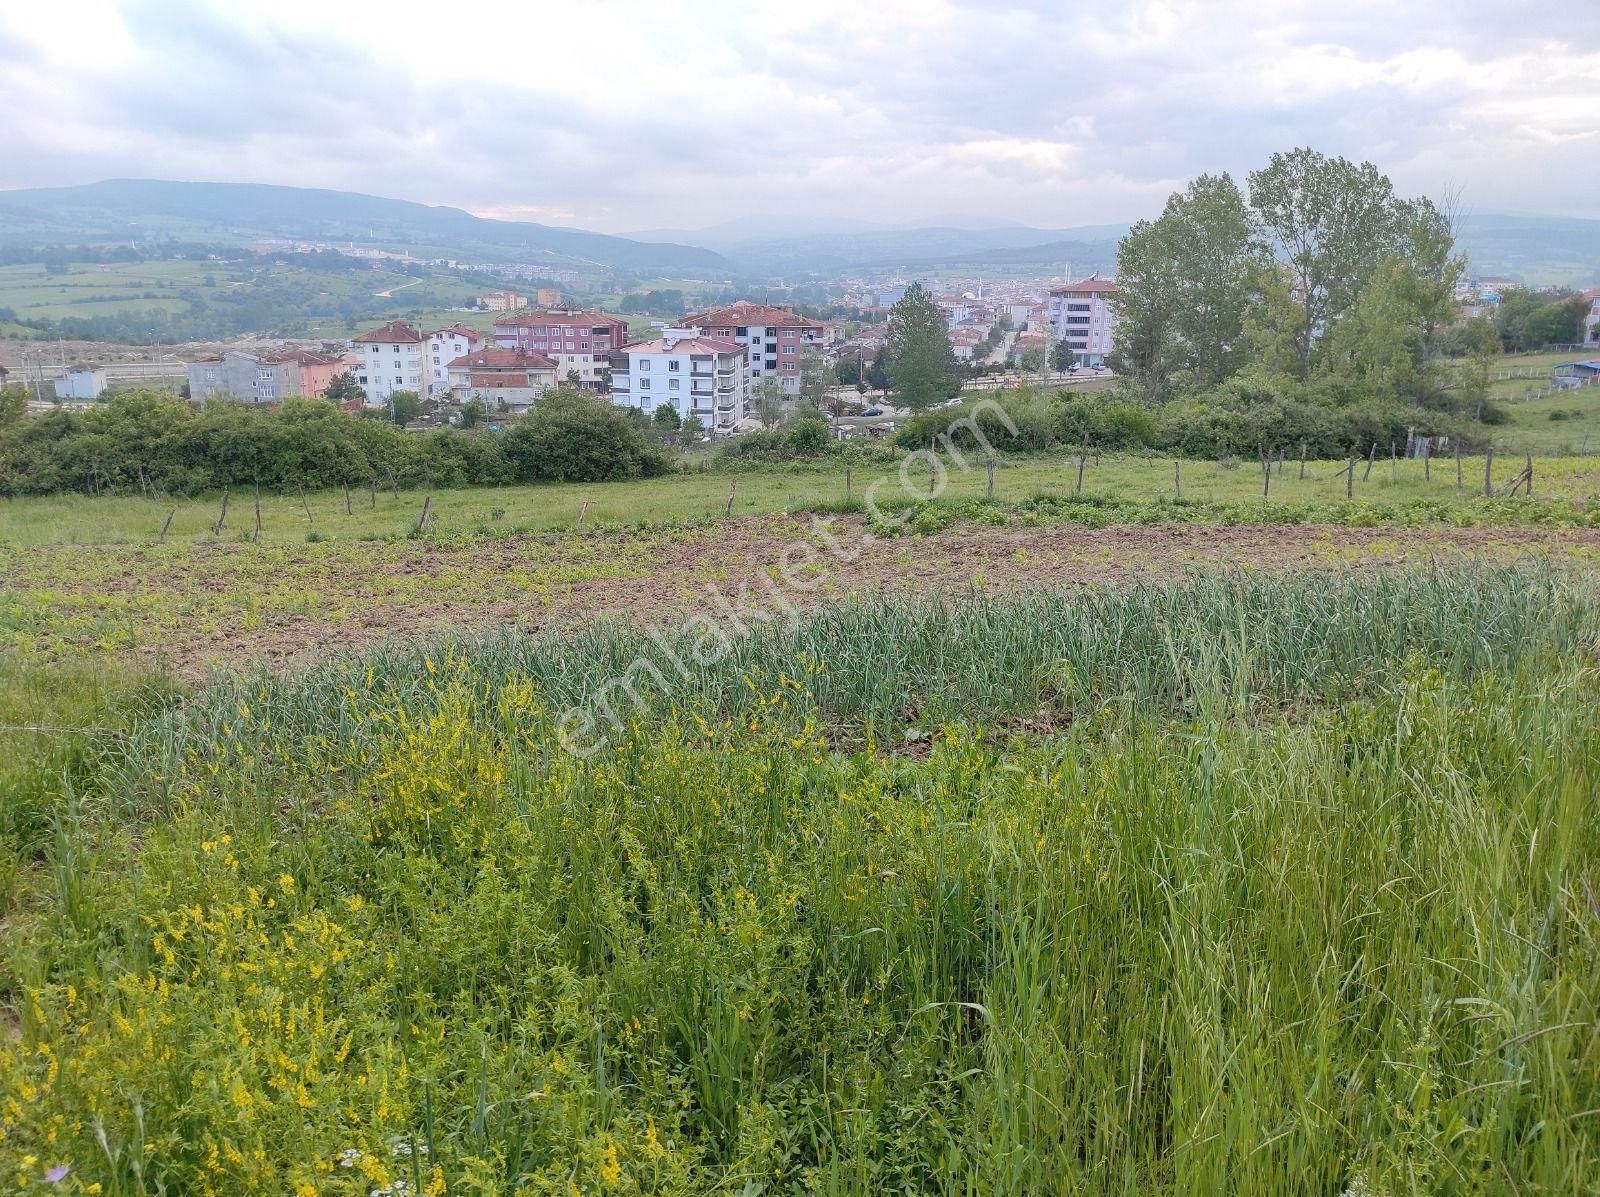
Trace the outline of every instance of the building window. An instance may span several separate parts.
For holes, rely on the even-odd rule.
[[[669,359],[668,366],[669,372],[680,372],[681,364],[678,359]]]
[[[651,380],[647,378],[639,379],[639,389],[643,390],[647,390],[651,389]]]
[[[784,355],[794,355],[795,351],[795,347],[792,345],[784,345],[782,351]]]
[[[670,379],[668,385],[670,391],[678,391],[680,388],[680,380],[676,379]]]
[[[649,371],[652,367],[652,361],[648,358],[641,358],[638,364],[638,368],[643,371]]]

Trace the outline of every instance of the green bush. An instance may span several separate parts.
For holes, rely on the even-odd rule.
[[[654,476],[670,468],[666,457],[621,409],[589,396],[558,389],[508,433],[443,429],[417,435],[381,421],[354,419],[323,399],[289,399],[275,411],[218,401],[198,410],[168,396],[129,392],[84,411],[59,411],[0,425],[0,494],[15,495],[78,491],[91,493],[159,491],[187,494],[233,486],[326,488],[377,481],[450,487],[553,480],[590,481]]]

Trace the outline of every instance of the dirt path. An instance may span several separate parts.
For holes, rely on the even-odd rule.
[[[742,519],[660,544],[622,576],[575,580],[523,595],[513,587],[486,586],[478,599],[362,604],[358,615],[338,619],[302,618],[254,628],[237,627],[204,644],[163,644],[139,655],[160,656],[186,676],[255,662],[284,663],[391,638],[505,626],[534,630],[612,618],[641,622],[680,619],[692,611],[723,610],[721,599],[737,607],[742,597],[774,610],[786,601],[801,609],[839,598],[876,592],[961,593],[975,587],[988,592],[1175,579],[1191,568],[1294,570],[1367,569],[1477,557],[1505,561],[1527,556],[1575,563],[1584,568],[1600,566],[1600,529],[1397,527],[1125,525],[1096,530],[1074,526],[1019,529],[966,525],[932,536],[873,540],[858,519],[836,519],[831,539],[811,535],[797,520]],[[527,542],[515,539],[460,546],[425,546],[384,567],[428,588],[430,581],[468,568],[485,578],[505,577],[526,559]]]

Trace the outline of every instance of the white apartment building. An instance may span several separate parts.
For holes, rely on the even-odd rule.
[[[667,328],[659,339],[627,345],[611,356],[611,397],[614,404],[636,408],[650,415],[663,406],[675,407],[681,418],[697,414],[708,429],[724,433],[732,431],[746,415],[750,398],[751,377],[745,347],[734,342],[702,336],[694,328]]]
[[[430,377],[424,368],[421,336],[415,326],[403,321],[393,321],[354,338],[361,364],[355,370],[357,380],[366,392],[367,406],[383,406],[394,391],[411,391],[425,396]]]
[[[798,394],[800,387],[800,352],[804,345],[823,346],[826,330],[823,322],[803,317],[787,309],[740,300],[726,307],[697,313],[683,319],[680,326],[717,339],[731,341],[746,349],[750,377],[753,382],[770,376],[777,378],[786,394]]]
[[[460,324],[426,334],[423,350],[428,384],[427,393],[429,397],[441,399],[447,396],[453,387],[449,369],[450,363],[473,353],[484,347],[487,341],[487,335],[476,329]]]
[[[1064,340],[1071,346],[1081,364],[1098,367],[1104,364],[1114,345],[1115,314],[1113,304],[1117,288],[1113,281],[1092,277],[1083,281],[1052,289],[1049,296],[1048,311],[1052,344]]]

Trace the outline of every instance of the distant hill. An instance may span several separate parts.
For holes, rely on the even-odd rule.
[[[1113,242],[1127,229],[1125,225],[1103,225],[1069,229],[1047,230],[1025,227],[969,228],[943,227],[879,230],[849,233],[826,233],[726,244],[721,251],[753,274],[825,274],[856,266],[909,266],[949,260],[991,260],[987,255],[1002,251],[1044,248],[1061,242]]]
[[[1474,275],[1504,277],[1532,286],[1556,284],[1578,287],[1600,285],[1600,220],[1503,214],[1475,214],[1462,217],[1459,222],[1458,243],[1469,259],[1469,269]]]
[[[0,191],[0,244],[108,242],[150,238],[231,242],[268,237],[313,239],[408,251],[416,255],[509,260],[572,269],[611,268],[692,278],[726,278],[735,271],[731,263],[710,249],[676,244],[650,244],[581,230],[481,218],[459,209],[336,191],[268,185],[120,179],[81,186]]]
[[[1008,273],[1060,274],[1069,266],[1074,278],[1092,273],[1115,274],[1118,239],[1059,240],[1037,245],[979,250],[947,257],[926,259],[918,261],[866,264],[886,267],[890,265],[913,271],[935,267],[968,268],[977,271],[992,269]]]

